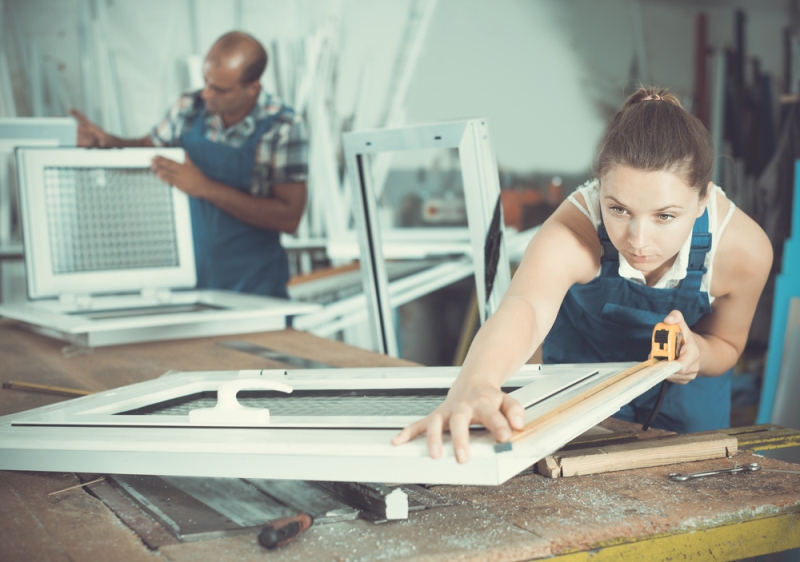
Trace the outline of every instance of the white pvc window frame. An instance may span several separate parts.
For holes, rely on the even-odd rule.
[[[393,356],[398,356],[397,338],[394,328],[388,278],[384,265],[384,252],[381,231],[379,226],[375,192],[370,171],[365,161],[365,156],[388,152],[425,149],[458,149],[472,252],[480,321],[484,322],[496,309],[510,282],[509,261],[502,236],[503,226],[498,171],[489,136],[487,119],[473,119],[457,122],[349,133],[342,136],[347,165],[355,191],[354,198],[354,210],[361,251],[361,266],[376,351]],[[497,261],[490,294],[486,294],[487,281],[485,253],[493,219],[496,227],[495,237]]]
[[[139,148],[105,149],[65,148],[52,149],[38,148],[18,148],[17,163],[29,298],[36,299],[58,296],[65,294],[91,294],[139,291],[145,288],[193,288],[196,283],[195,264],[188,196],[173,186],[171,190],[178,255],[178,265],[173,267],[113,270],[56,274],[52,267],[49,228],[46,212],[44,185],[44,170],[51,167],[96,168],[136,168],[149,169],[154,156],[160,156],[180,162],[184,162],[185,154],[181,148]]]
[[[65,302],[54,299],[48,299],[0,305],[0,315],[21,321],[34,331],[84,347],[99,347],[151,341],[251,333],[286,329],[286,316],[302,315],[318,311],[321,305],[256,295],[214,290],[193,290],[146,294],[95,297],[85,301]],[[177,312],[168,308],[189,305],[205,306],[210,309]],[[165,308],[164,313],[136,314],[146,307]],[[93,313],[120,311],[115,317],[92,318]],[[133,314],[125,314],[129,309]]]
[[[492,436],[484,429],[471,430],[471,461],[460,466],[456,461],[446,433],[442,459],[430,459],[424,436],[398,447],[389,442],[406,419],[397,419],[376,428],[352,428],[322,424],[287,427],[272,425],[279,422],[245,414],[248,420],[203,419],[178,426],[115,426],[99,418],[222,384],[237,383],[244,388],[265,383],[302,388],[447,388],[457,376],[458,367],[223,372],[170,374],[150,381],[0,418],[0,470],[16,470],[188,476],[409,483],[499,485],[611,415],[622,406],[680,369],[676,362],[662,362],[638,372],[584,401],[579,413],[559,413],[530,437],[515,443],[512,451],[496,453]],[[562,365],[530,366],[508,381],[526,385],[513,392],[524,403],[535,402],[558,386],[562,391],[526,409],[526,423],[552,411],[581,392],[610,378],[631,364]]]

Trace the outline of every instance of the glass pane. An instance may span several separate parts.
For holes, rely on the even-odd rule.
[[[281,392],[265,391],[240,391],[237,396],[238,402],[244,406],[258,408],[269,408],[271,416],[410,416],[414,415],[425,416],[442,402],[447,391],[446,389],[373,391],[367,390],[337,390],[311,391],[296,390],[290,395]],[[190,410],[198,408],[213,408],[217,402],[216,392],[204,392],[167,401],[135,410],[120,413],[117,415],[188,415]]]
[[[467,223],[460,163],[457,149],[430,149],[379,153],[375,155],[365,155],[366,169],[370,171],[374,191],[376,195],[381,230],[412,228],[466,227]],[[438,237],[435,231],[421,241],[435,242]]]
[[[461,164],[458,150],[454,148],[438,148],[364,154],[365,172],[369,173],[376,198],[377,220],[383,244],[382,249],[390,282],[446,262],[463,260],[473,252],[469,234]],[[425,365],[451,365],[474,288],[474,281],[470,273],[467,278],[435,288],[427,280],[428,289],[412,301],[397,308],[395,322],[399,356]]]

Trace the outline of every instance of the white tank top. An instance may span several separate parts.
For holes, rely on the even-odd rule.
[[[712,195],[719,193],[726,197],[724,191],[718,186],[714,185],[714,190],[708,200],[709,231],[711,235],[712,243],[710,250],[706,253],[705,264],[707,271],[702,278],[700,290],[709,293],[709,300],[713,303],[714,297],[710,292],[713,269],[713,260],[723,232],[735,210],[735,205],[729,200],[728,212],[717,228],[718,220],[717,197]],[[578,187],[568,198],[594,225],[595,230],[598,230],[601,223],[600,198],[600,184],[597,179],[593,179]],[[672,266],[653,287],[671,289],[677,287],[686,276],[691,246],[691,234],[680,250],[676,259]],[[620,251],[619,254],[619,273],[621,277],[643,284],[647,283],[642,272],[631,267]],[[583,206],[576,198],[576,194],[582,195],[587,207]]]

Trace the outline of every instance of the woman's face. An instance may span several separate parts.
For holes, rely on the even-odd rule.
[[[665,171],[643,171],[619,164],[601,178],[600,203],[604,223],[611,241],[632,267],[642,272],[647,280],[651,281],[649,274],[659,277],[671,266],[679,251],[691,233],[695,219],[704,213],[707,197],[700,201],[698,190],[690,187],[676,174]]]

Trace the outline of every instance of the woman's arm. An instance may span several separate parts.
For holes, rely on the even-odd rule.
[[[537,348],[554,323],[565,294],[574,283],[586,283],[594,278],[599,268],[601,247],[594,226],[571,202],[564,202],[544,224],[529,245],[507,292],[496,311],[478,332],[471,346],[462,369],[442,405],[428,416],[407,427],[394,438],[393,443],[402,444],[427,430],[429,453],[434,458],[440,457],[442,447],[442,432],[449,428],[458,462],[466,462],[468,457],[469,424],[479,422],[489,429],[498,441],[508,441],[512,429],[522,429],[524,412],[516,401],[501,391],[501,384],[519,370]]]
[[[712,313],[705,316],[695,327],[695,333],[700,336],[701,359],[699,369],[700,376],[719,376],[733,367],[744,349],[756,307],[771,268],[773,256],[771,243],[765,233],[753,220],[740,210],[736,209],[720,240],[715,259],[712,283],[712,294],[717,295],[712,305]]]
[[[715,257],[711,291],[716,297],[712,305],[712,312],[703,317],[690,331],[679,311],[672,311],[665,322],[680,324],[685,339],[679,360],[683,367],[670,381],[685,384],[699,376],[712,377],[722,375],[735,365],[745,346],[755,309],[769,273],[773,259],[771,243],[761,228],[741,210],[736,209],[720,240]]]

